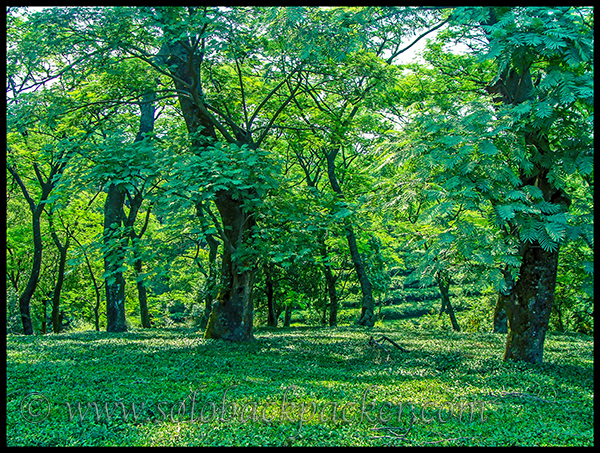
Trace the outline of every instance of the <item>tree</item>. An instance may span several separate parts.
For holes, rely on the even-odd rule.
[[[590,102],[592,77],[593,29],[589,21],[589,11],[566,8],[491,9],[488,21],[482,24],[490,42],[491,54],[499,61],[497,78],[489,85],[488,91],[517,118],[515,130],[523,137],[525,147],[530,153],[527,160],[522,163],[519,177],[524,187],[533,186],[539,190],[539,196],[547,205],[544,216],[521,218],[520,230],[522,262],[512,296],[506,305],[509,327],[505,358],[535,362],[542,362],[543,344],[554,300],[558,265],[559,243],[566,238],[567,213],[572,202],[565,183],[561,181],[560,171],[570,171],[567,165],[580,163],[577,168],[584,176],[592,170],[580,165],[590,158],[591,133],[589,117],[593,108]],[[531,112],[522,117],[519,112]]]
[[[356,159],[364,159],[374,145],[374,140],[365,139],[365,134],[374,135],[381,126],[371,112],[379,108],[385,92],[395,84],[396,71],[392,64],[396,58],[430,32],[439,28],[448,21],[443,19],[431,27],[427,12],[410,9],[384,8],[363,8],[349,9],[341,8],[331,12],[321,11],[315,26],[322,32],[315,41],[318,57],[317,69],[308,74],[303,82],[307,96],[295,95],[295,105],[299,111],[298,115],[310,130],[315,148],[321,157],[330,186],[337,198],[337,208],[335,214],[344,224],[344,233],[362,294],[361,309],[358,324],[372,327],[375,322],[373,287],[369,270],[359,248],[348,189],[343,187],[342,177],[349,169],[350,163]],[[413,39],[414,30],[425,27],[425,32]],[[343,39],[335,30],[344,30]],[[412,41],[408,46],[404,41],[408,36]],[[373,36],[372,40],[364,40],[364,36]],[[360,142],[366,142],[364,148],[360,146]]]
[[[504,231],[507,248],[501,261],[505,275],[498,269],[499,288],[504,287],[509,328],[505,358],[538,363],[542,361],[543,345],[553,301],[557,275],[559,242],[584,234],[584,229],[573,223],[568,213],[571,198],[563,175],[579,174],[583,181],[591,179],[591,150],[592,28],[588,10],[569,8],[533,8],[468,8],[455,10],[452,17],[457,28],[442,37],[451,41],[452,36],[461,36],[470,46],[473,54],[458,58],[438,53],[433,64],[463,83],[471,82],[475,95],[470,102],[459,102],[460,117],[448,110],[448,103],[437,109],[438,114],[423,120],[427,125],[423,130],[437,135],[419,144],[431,150],[432,162],[439,162],[447,169],[446,180],[439,183],[455,192],[479,194],[489,201],[489,218],[492,225]],[[473,77],[466,68],[480,64],[484,74],[495,71],[482,88],[481,78]],[[492,96],[493,106],[481,98],[483,88]],[[508,270],[513,273],[514,286],[506,288]],[[517,245],[518,254],[510,253],[511,243]],[[448,95],[447,100],[455,103],[455,97]],[[479,55],[479,63],[471,57]]]
[[[77,136],[66,138],[64,133],[60,134],[60,138],[48,141],[45,136],[47,132],[35,126],[31,129],[20,122],[19,117],[15,117],[16,121],[9,127],[21,128],[22,133],[13,132],[8,147],[7,170],[19,187],[29,207],[31,216],[33,236],[33,253],[32,268],[27,285],[19,299],[19,304],[24,332],[27,336],[33,334],[33,327],[30,314],[30,302],[39,281],[42,262],[42,243],[41,218],[51,193],[58,183],[78,143],[81,138]],[[20,167],[29,167],[28,171],[34,174],[34,185],[29,189],[25,179],[21,177]],[[20,111],[24,105],[15,105]],[[34,156],[30,162],[26,162],[30,156]],[[30,122],[32,117],[28,117],[26,121]],[[30,155],[23,159],[23,154]]]
[[[301,69],[302,61],[286,61],[286,56],[279,61],[278,50],[269,46],[269,37],[261,25],[262,18],[271,13],[269,9],[257,9],[191,8],[152,8],[144,11],[148,25],[163,32],[159,53],[154,55],[131,44],[127,51],[152,65],[158,72],[171,78],[189,134],[192,155],[196,156],[205,193],[198,201],[209,200],[215,203],[220,219],[216,222],[223,244],[221,291],[213,308],[205,333],[206,337],[242,341],[252,339],[252,290],[255,268],[252,256],[253,232],[256,222],[255,206],[269,186],[269,172],[260,147],[277,117],[289,102],[299,85],[290,86],[288,95],[285,91]],[[267,77],[268,86],[252,92],[248,77],[254,71]],[[260,164],[267,171],[262,175],[255,173]],[[256,55],[270,59],[270,65],[260,61]],[[263,119],[259,117],[268,111],[271,116]],[[231,98],[236,91],[240,97]]]

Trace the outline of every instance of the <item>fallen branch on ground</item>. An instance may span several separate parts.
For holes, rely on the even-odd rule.
[[[369,345],[374,346],[376,346],[382,349],[386,352],[386,354],[390,355],[389,353],[381,343],[384,341],[386,341],[390,343],[402,352],[410,352],[400,346],[395,342],[389,338],[385,336],[382,335],[380,339],[379,340],[375,340],[373,336],[370,336],[369,343]]]

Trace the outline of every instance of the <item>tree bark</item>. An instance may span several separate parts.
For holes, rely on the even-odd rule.
[[[265,284],[267,303],[268,314],[267,321],[267,325],[270,327],[277,327],[278,320],[277,317],[274,304],[274,286],[272,276],[272,269],[270,265],[266,265],[265,268]]]
[[[140,232],[136,233],[134,228],[134,224],[142,204],[143,199],[141,189],[130,201],[130,209],[129,214],[126,220],[126,225],[128,229],[128,234],[131,241],[134,256],[133,261],[133,266],[136,273],[136,286],[138,290],[138,298],[140,309],[141,324],[143,328],[151,328],[150,317],[147,301],[147,291],[144,280],[142,279],[143,269],[142,250],[141,252],[139,241],[143,235],[147,227],[151,208],[146,213],[146,218],[145,223]]]
[[[124,250],[123,237],[121,230],[122,220],[122,209],[125,197],[125,191],[112,182],[109,187],[104,209],[104,245],[106,250],[104,254],[107,315],[107,332],[123,332],[127,330],[125,318],[125,282],[122,270],[125,254]]]
[[[145,282],[138,277],[143,273],[143,265],[142,260],[139,256],[134,260],[133,264],[137,277],[136,284],[138,291],[138,296],[139,300],[140,310],[141,323],[143,328],[151,328],[150,315],[147,302],[147,290],[145,284]]]
[[[538,242],[524,244],[523,259],[518,280],[514,289],[514,295],[507,300],[506,309],[509,330],[505,350],[504,359],[521,360],[532,363],[541,363],[543,359],[543,346],[554,299],[558,262],[558,250],[551,252],[543,250]]]
[[[543,346],[554,299],[558,262],[558,248],[554,251],[544,251],[536,240],[534,243],[521,242],[522,263],[513,290],[505,295],[504,301],[508,322],[508,332],[504,359],[520,360],[532,363],[541,363],[543,359]],[[526,146],[538,154],[533,170],[530,175],[521,175],[522,185],[534,185],[540,189],[545,201],[560,204],[566,212],[570,205],[570,200],[566,193],[552,184],[547,177],[552,161],[552,150],[546,133],[542,130],[523,129],[523,134]],[[487,92],[506,105],[516,105],[535,98],[535,87],[530,70],[531,62],[524,54],[517,54],[512,60],[494,84],[487,87]],[[503,12],[494,8],[490,8],[490,15],[486,25],[492,25],[498,21]]]
[[[66,237],[64,246],[61,244],[59,239],[55,232],[52,232],[53,239],[60,253],[58,274],[56,283],[54,288],[52,300],[52,324],[54,333],[60,333],[62,327],[59,315],[60,309],[60,300],[66,266],[67,257],[67,253],[69,245],[69,236]]]
[[[325,277],[329,300],[329,326],[332,327],[337,325],[338,297],[336,289],[336,284],[337,276],[334,275],[328,262],[327,264],[328,256],[327,247],[325,243],[325,239],[323,236],[320,240],[320,248],[321,256],[324,262],[323,265],[323,270]]]
[[[525,242],[521,244],[522,261],[518,277],[512,292],[506,299],[506,310],[508,321],[508,333],[505,351],[504,359],[520,360],[532,363],[541,363],[543,359],[543,347],[554,300],[558,265],[559,248],[553,251],[545,251],[536,240],[532,243]],[[537,167],[537,174],[532,177],[521,176],[524,185],[534,185],[541,190],[545,200],[562,206],[564,211],[568,211],[571,201],[567,194],[561,189],[555,188],[547,179],[548,169]],[[542,155],[548,155],[551,151],[547,138],[543,134],[529,133],[525,135],[526,144],[535,148]]]
[[[246,211],[243,205],[244,201],[234,189],[218,191],[215,201],[221,217],[224,237],[224,245],[222,267],[222,280],[221,287],[216,303],[213,307],[204,336],[205,338],[224,339],[234,341],[247,341],[253,339],[253,300],[252,296],[255,268],[251,258],[243,256],[251,242],[252,232],[255,223],[254,216]]]
[[[15,168],[11,167],[7,167],[9,171],[19,186],[29,206],[32,217],[33,249],[33,255],[32,270],[25,289],[19,298],[19,307],[24,335],[33,335],[34,331],[30,311],[30,302],[37,287],[39,280],[41,268],[43,247],[42,240],[40,219],[44,207],[44,203],[53,187],[52,179],[60,170],[58,166],[53,167],[46,182],[42,181],[38,170],[36,164],[34,165],[42,191],[39,203],[36,205],[20,177]]]
[[[250,258],[240,258],[244,251],[251,248],[252,240],[252,231],[255,221],[253,214],[244,206],[246,195],[233,188],[227,188],[216,193],[215,202],[221,217],[224,246],[222,261],[222,282],[217,301],[213,306],[204,337],[225,339],[233,341],[246,341],[252,339],[253,307],[252,297],[255,268]],[[239,145],[255,146],[250,135],[235,125],[229,124],[235,131],[235,138],[209,113],[203,99],[201,81],[197,70],[203,58],[201,53],[189,52],[189,44],[182,39],[175,38],[172,42],[164,45],[159,54],[169,55],[166,61],[175,86],[178,92],[178,99],[191,141],[193,151],[201,155],[206,146],[214,143],[217,139],[216,130],[218,129],[227,142]]]
[[[218,294],[218,273],[216,261],[217,258],[219,242],[211,235],[207,235],[206,239],[209,246],[209,269],[205,284],[204,293],[204,312],[200,326],[202,329],[206,329],[212,308],[213,301]]]
[[[359,252],[353,227],[350,221],[344,217],[344,224],[345,234],[354,267],[356,273],[361,287],[362,297],[361,313],[358,324],[370,327],[374,326],[375,321],[374,304],[374,299],[372,293],[372,285],[368,276],[362,259]],[[333,148],[326,153],[328,176],[332,188],[340,200],[344,200],[344,194],[338,182],[335,171],[335,159],[338,152],[338,148]]]
[[[134,229],[134,224],[142,204],[143,198],[142,194],[143,184],[134,198],[133,197],[127,222],[130,232],[130,236],[135,255],[133,264],[136,272],[136,284],[138,291],[138,297],[140,309],[141,324],[143,328],[151,328],[150,315],[148,308],[147,297],[147,289],[144,281],[141,277],[143,270],[143,265],[140,248],[138,242],[143,235],[148,224],[151,208],[147,210],[145,223],[140,232],[136,233]],[[146,139],[146,135],[153,132],[155,120],[155,107],[154,103],[156,96],[155,91],[150,91],[143,96],[142,101],[139,105],[140,111],[140,125],[134,142],[141,142]]]
[[[440,275],[438,271],[437,277],[437,281],[441,296],[442,301],[442,305],[440,311],[440,317],[444,312],[448,313],[453,329],[453,330],[458,332],[460,331],[460,327],[457,321],[452,304],[451,303],[449,295],[449,288],[450,284],[448,279]]]
[[[285,308],[284,317],[284,323],[283,327],[290,327],[291,323],[291,319],[292,309],[291,305],[287,305]]]
[[[52,292],[50,292],[48,297],[43,299],[42,301],[43,309],[43,316],[41,325],[41,329],[40,333],[43,335],[47,334],[47,309],[48,301],[50,297],[52,294]]]
[[[36,209],[32,213],[33,241],[34,249],[32,270],[26,287],[19,299],[19,306],[23,328],[24,335],[33,335],[34,331],[30,311],[30,302],[38,283],[41,267],[43,245],[42,245],[40,221],[41,210]]]

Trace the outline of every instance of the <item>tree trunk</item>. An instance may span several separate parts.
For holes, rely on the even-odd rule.
[[[338,299],[337,293],[335,285],[337,278],[333,274],[329,266],[325,265],[324,270],[325,274],[329,300],[329,326],[332,327],[337,326]]]
[[[53,292],[52,303],[52,312],[51,312],[53,331],[55,333],[60,333],[62,325],[59,317],[60,307],[60,298],[63,284],[67,258],[67,253],[69,245],[70,237],[68,229],[64,245],[61,243],[59,238],[54,229],[53,216],[53,212],[52,208],[48,214],[48,217],[52,238],[59,252],[59,266],[57,278]]]
[[[127,330],[125,318],[125,281],[122,273],[124,258],[123,236],[121,231],[122,219],[122,209],[126,193],[116,185],[111,183],[109,187],[104,209],[104,246],[106,250],[104,254],[107,315],[107,332],[123,332]]]
[[[541,363],[543,359],[543,346],[554,299],[558,261],[558,250],[551,252],[543,250],[538,243],[524,244],[523,258],[519,278],[514,289],[514,295],[506,305],[509,329],[506,345],[504,359],[521,360],[532,363]]]
[[[34,246],[32,270],[28,282],[24,291],[19,298],[19,306],[23,328],[24,335],[33,335],[34,332],[32,320],[30,314],[30,302],[38,283],[41,267],[43,245],[42,244],[40,221],[41,209],[35,209],[32,213],[33,235],[33,244]]]
[[[504,300],[508,323],[508,332],[504,359],[522,360],[533,363],[541,363],[543,359],[543,346],[554,299],[558,261],[558,248],[553,252],[543,250],[536,240],[532,243],[521,243],[522,261],[519,274],[512,293]],[[529,130],[523,132],[526,146],[538,155],[532,172],[527,175],[521,174],[522,185],[534,185],[541,190],[545,200],[562,205],[567,212],[571,201],[564,191],[556,187],[548,180],[547,175],[550,169],[545,162],[552,162],[552,150],[547,136],[543,130]],[[494,84],[485,89],[498,100],[507,105],[511,104],[516,105],[535,98],[535,87],[530,70],[531,61],[516,55]],[[488,25],[496,23],[499,19],[497,10],[491,8]]]
[[[372,327],[375,322],[374,303],[374,299],[372,293],[372,286],[369,279],[357,246],[354,230],[351,223],[347,217],[344,218],[345,228],[345,235],[347,240],[352,261],[361,287],[362,295],[362,299],[361,314],[357,324]],[[328,176],[332,188],[340,200],[344,200],[344,194],[338,182],[335,172],[335,159],[338,152],[338,148],[334,148],[326,153]]]
[[[252,239],[251,234],[255,221],[252,213],[244,209],[245,195],[233,188],[227,188],[216,193],[215,202],[220,214],[222,223],[224,246],[222,262],[222,284],[217,300],[212,309],[204,336],[206,338],[218,338],[236,341],[252,340],[253,306],[252,294],[255,266],[249,257],[240,257],[244,252],[251,248]],[[199,68],[203,55],[189,52],[189,46],[184,39],[179,40],[167,30],[166,35],[172,39],[172,43],[165,43],[159,53],[158,64],[165,61],[178,93],[178,99],[191,141],[193,152],[201,155],[206,146],[217,141],[216,127],[228,142],[240,145],[247,144],[254,147],[250,134],[236,134],[236,140],[225,129],[208,111],[204,104],[200,78],[195,68]],[[165,60],[164,55],[169,55]]]
[[[506,345],[504,359],[520,360],[532,363],[541,363],[543,359],[543,346],[555,295],[559,251],[558,247],[553,251],[545,251],[536,240],[532,243],[525,242],[521,244],[522,261],[518,278],[511,295],[506,302],[506,310],[509,328]],[[547,178],[548,169],[537,167],[537,174],[531,177],[520,176],[524,185],[534,185],[541,190],[545,200],[560,205],[567,212],[571,202],[567,194],[561,189],[555,188]],[[551,151],[547,138],[543,134],[529,133],[524,135],[526,143],[537,150],[542,155],[549,155]]]
[[[137,257],[133,262],[134,268],[136,272],[137,278],[136,283],[138,291],[138,295],[140,308],[141,323],[143,328],[151,328],[150,315],[148,308],[147,299],[147,290],[145,284],[145,282],[138,277],[143,273],[143,264],[141,258]]]
[[[49,300],[52,293],[51,291],[46,299],[45,297],[42,302],[43,306],[43,315],[41,327],[41,332],[39,332],[43,335],[47,334],[47,310],[48,300]]]
[[[211,235],[207,235],[206,239],[209,246],[209,269],[204,290],[204,313],[200,324],[200,328],[205,329],[212,310],[212,306],[213,300],[218,296],[218,274],[216,262],[218,251],[219,242]]]
[[[101,290],[100,292],[101,285],[99,286],[93,271],[93,268],[88,255],[88,252],[77,239],[71,232],[70,237],[76,242],[83,252],[85,261],[94,287],[95,293],[95,302],[92,307],[94,314],[95,331],[100,331],[100,326],[99,319],[100,315],[101,295]]]
[[[291,323],[291,319],[292,309],[291,305],[287,305],[285,308],[284,319],[284,327],[290,327]]]
[[[454,310],[450,300],[449,293],[449,286],[450,284],[448,279],[441,276],[438,271],[437,277],[437,281],[441,296],[442,301],[442,305],[440,311],[440,317],[444,312],[448,313],[453,329],[453,330],[458,332],[460,331],[460,327],[455,316]]]
[[[266,265],[265,268],[265,284],[267,303],[268,314],[267,321],[267,325],[270,327],[277,327],[278,320],[276,315],[274,303],[274,287],[271,272],[272,274],[272,269],[270,265]]]
[[[493,326],[493,333],[507,333],[508,329],[506,309],[506,305],[513,303],[515,282],[507,267],[502,272],[506,286],[505,290],[499,293],[494,313]]]
[[[59,321],[60,301],[61,293],[64,280],[65,268],[66,270],[67,253],[69,245],[69,239],[67,238],[64,245],[61,245],[57,237],[55,237],[55,242],[59,250],[60,254],[58,275],[53,294],[52,301],[52,324],[54,333],[60,333],[61,329],[61,322]],[[54,233],[53,236],[56,236]]]
[[[135,252],[135,256],[133,264],[136,272],[136,284],[138,291],[138,298],[140,309],[141,324],[143,328],[151,328],[150,315],[148,308],[147,297],[147,289],[144,281],[141,277],[143,273],[143,264],[138,242],[144,233],[148,223],[151,207],[147,212],[145,225],[138,235],[134,230],[134,224],[143,200],[142,192],[143,186],[133,198],[130,208],[130,212],[127,221],[127,225],[130,229],[130,238]],[[139,106],[140,110],[140,124],[134,143],[140,142],[146,139],[146,135],[153,132],[155,120],[155,107],[154,102],[156,98],[155,90],[145,93]]]
[[[252,329],[253,325],[253,284],[255,272],[255,266],[251,257],[244,255],[249,249],[252,237],[252,232],[255,222],[253,215],[243,208],[244,201],[238,192],[233,189],[218,191],[215,201],[221,217],[224,237],[224,244],[222,268],[222,284],[216,303],[213,307],[205,333],[204,338],[224,339],[234,341],[247,341],[253,339]]]
[[[332,327],[337,325],[338,297],[335,284],[338,277],[334,275],[328,262],[328,256],[327,247],[325,243],[325,238],[323,237],[320,241],[320,248],[321,256],[324,262],[323,265],[323,270],[325,277],[329,300],[329,326]]]

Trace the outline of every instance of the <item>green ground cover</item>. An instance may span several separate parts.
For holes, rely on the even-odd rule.
[[[30,337],[11,335],[7,336],[7,445],[16,446],[138,445],[142,446],[243,445],[272,446],[301,445],[490,445],[499,446],[522,445],[593,445],[593,338],[577,334],[548,334],[543,365],[502,362],[504,334],[440,331],[379,326],[370,330],[349,326],[333,328],[301,327],[255,330],[256,341],[244,345],[204,339],[199,332],[188,329],[138,330],[123,334],[86,332]],[[381,347],[368,343],[371,335],[377,339],[384,334],[407,350],[403,352],[384,340]]]

